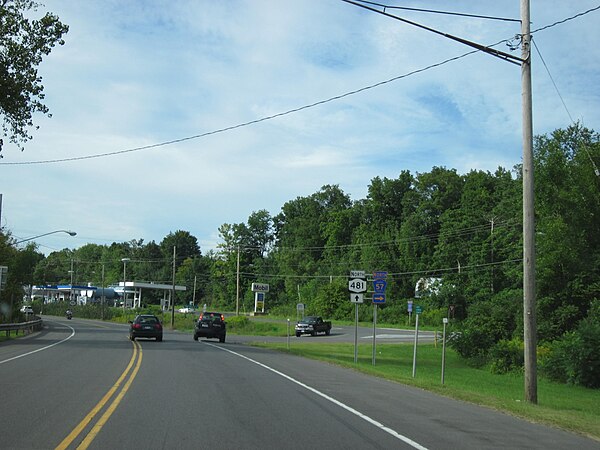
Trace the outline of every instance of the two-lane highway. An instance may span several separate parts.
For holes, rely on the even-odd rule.
[[[448,399],[332,365],[236,343],[235,335],[223,345],[214,340],[193,341],[191,335],[166,331],[163,342],[140,340],[133,343],[128,340],[126,326],[92,321],[49,319],[43,332],[0,345],[0,375],[3,387],[0,396],[3,411],[0,423],[0,445],[3,449],[64,448],[118,449],[124,448],[174,449],[193,448],[254,449],[357,448],[364,449],[415,448],[444,449],[526,448],[531,449],[600,448],[597,442],[550,428],[532,424],[486,409]]]

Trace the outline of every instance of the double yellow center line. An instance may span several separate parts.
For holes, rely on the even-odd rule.
[[[137,341],[133,341],[133,354],[127,367],[116,382],[104,396],[100,401],[72,431],[56,448],[56,450],[65,450],[78,438],[95,417],[105,406],[118,390],[122,387],[104,413],[88,433],[77,448],[82,450],[87,449],[107,421],[114,412],[126,393],[140,368],[142,360],[142,350],[141,346]],[[124,381],[128,376],[127,382],[121,386]]]

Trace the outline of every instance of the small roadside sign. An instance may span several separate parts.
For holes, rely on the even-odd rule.
[[[373,296],[372,300],[373,304],[384,304],[386,299],[386,298],[385,294],[384,294],[380,293],[382,294],[373,294]]]
[[[366,276],[365,271],[361,270],[351,270],[350,273],[350,278],[365,278]]]
[[[416,314],[421,314],[422,312],[422,306],[418,305],[417,306],[416,304],[415,309]]]
[[[269,292],[269,284],[261,283],[252,283],[251,288],[252,292]]]
[[[413,301],[409,300],[407,303],[408,308],[408,312],[411,313],[413,310]]]
[[[375,280],[383,280],[387,278],[388,272],[384,271],[375,271],[373,274],[374,281]]]
[[[361,293],[351,293],[350,296],[350,301],[353,303],[361,303],[361,305],[364,301],[364,295]]]
[[[297,306],[297,311],[304,311],[305,309],[305,305],[302,303],[298,303]]]

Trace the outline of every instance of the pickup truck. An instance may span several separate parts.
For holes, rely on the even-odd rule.
[[[332,326],[331,321],[325,321],[319,316],[307,316],[298,322],[295,327],[295,331],[296,337],[300,337],[303,334],[310,334],[314,336],[318,333],[324,333],[329,336]]]

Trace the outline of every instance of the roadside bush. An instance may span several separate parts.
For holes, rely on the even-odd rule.
[[[510,341],[518,328],[518,317],[521,305],[520,298],[515,298],[516,292],[507,292],[496,296],[486,302],[480,302],[471,306],[468,317],[459,324],[459,332],[450,344],[461,356],[472,360],[475,365],[482,365],[490,361],[490,353],[492,349],[499,341],[504,340]]]
[[[448,312],[447,308],[437,308],[435,309],[425,309],[422,314],[420,320],[422,320],[422,324],[435,327],[442,327],[443,319],[448,316]]]
[[[501,374],[522,370],[524,362],[524,347],[523,342],[519,339],[512,339],[510,340],[502,339],[495,344],[491,349],[489,353],[490,365],[490,369],[492,373]]]
[[[340,284],[332,283],[324,286],[320,289],[313,300],[308,305],[311,309],[305,313],[308,315],[322,315],[326,321],[328,318],[341,319],[350,319],[352,316],[350,312],[351,310],[348,295],[347,287]]]
[[[241,315],[237,316],[233,316],[226,318],[227,326],[230,329],[238,329],[238,330],[246,328],[250,324],[250,320],[247,316]]]
[[[406,304],[405,303],[391,302],[385,305],[386,306],[378,309],[378,322],[393,324],[399,324],[406,323],[408,319]]]
[[[542,373],[552,380],[592,388],[600,388],[600,301],[597,300],[591,309],[587,318],[581,321],[576,331],[565,333],[562,338],[553,342],[550,347],[549,354],[541,361]]]

